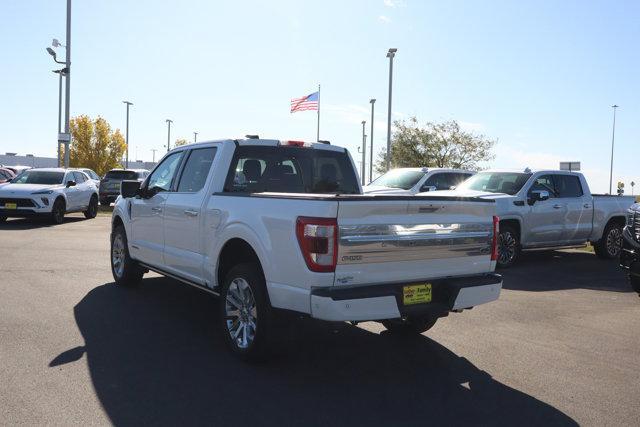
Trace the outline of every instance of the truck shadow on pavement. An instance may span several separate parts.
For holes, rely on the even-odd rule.
[[[148,278],[136,289],[123,289],[111,284],[102,285],[89,292],[74,308],[75,318],[86,344],[64,352],[51,361],[50,366],[72,363],[85,356],[97,396],[114,425],[306,425],[426,425],[430,424],[575,425],[574,421],[562,412],[524,393],[500,383],[465,359],[425,336],[401,340],[385,333],[377,334],[346,324],[331,324],[297,317],[295,327],[287,328],[272,360],[259,365],[247,365],[233,358],[224,348],[221,333],[215,326],[216,298],[166,278]]]
[[[563,251],[531,252],[522,254],[516,264],[509,268],[496,270],[504,277],[503,288],[512,290],[535,291],[548,291],[574,289],[587,289],[617,292],[632,292],[625,273],[619,266],[617,260],[605,260],[585,251]]]

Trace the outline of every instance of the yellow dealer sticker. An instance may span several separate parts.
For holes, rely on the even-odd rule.
[[[17,209],[17,204],[15,203],[6,203],[5,205],[5,209]]]
[[[409,285],[403,287],[403,301],[404,305],[410,305],[414,304],[427,303],[431,302],[432,298],[432,285],[429,283],[425,284],[421,284]]]

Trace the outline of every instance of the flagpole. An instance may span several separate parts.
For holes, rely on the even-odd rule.
[[[317,120],[317,142],[321,141],[319,139],[320,121],[320,83],[318,86],[318,101]]]

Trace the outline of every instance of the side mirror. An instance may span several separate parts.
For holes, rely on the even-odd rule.
[[[436,186],[424,186],[421,188],[421,192],[426,192],[435,191],[437,190]]]
[[[550,196],[549,192],[545,190],[535,190],[530,193],[529,200],[529,205],[533,205],[535,202],[549,200]]]
[[[70,181],[67,181],[66,186],[68,188],[74,186],[76,186],[76,182],[72,180],[68,180]]]
[[[139,194],[140,190],[140,182],[136,180],[122,180],[121,183],[120,193],[123,198],[129,198],[134,197]]]

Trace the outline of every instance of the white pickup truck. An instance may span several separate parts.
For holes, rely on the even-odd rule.
[[[252,359],[264,355],[274,328],[272,320],[277,309],[285,309],[329,321],[380,321],[392,332],[422,332],[430,328],[440,316],[498,299],[503,279],[493,273],[497,254],[495,202],[478,198],[443,197],[427,199],[410,196],[363,196],[352,159],[345,149],[327,144],[292,141],[248,139],[213,141],[178,147],[166,155],[141,185],[136,181],[122,181],[122,195],[116,201],[112,218],[111,265],[116,285],[138,284],[146,270],[152,270],[221,296],[219,319],[229,348],[241,358]]]
[[[549,170],[534,171],[527,169],[520,172],[499,170],[483,171],[470,178],[452,191],[437,193],[450,196],[473,197],[495,200],[500,223],[498,267],[507,267],[514,263],[522,250],[554,249],[584,246],[588,241],[593,244],[596,255],[602,258],[617,258],[620,253],[622,244],[622,231],[628,209],[635,202],[633,197],[601,195],[592,195],[583,175],[576,172]]]

